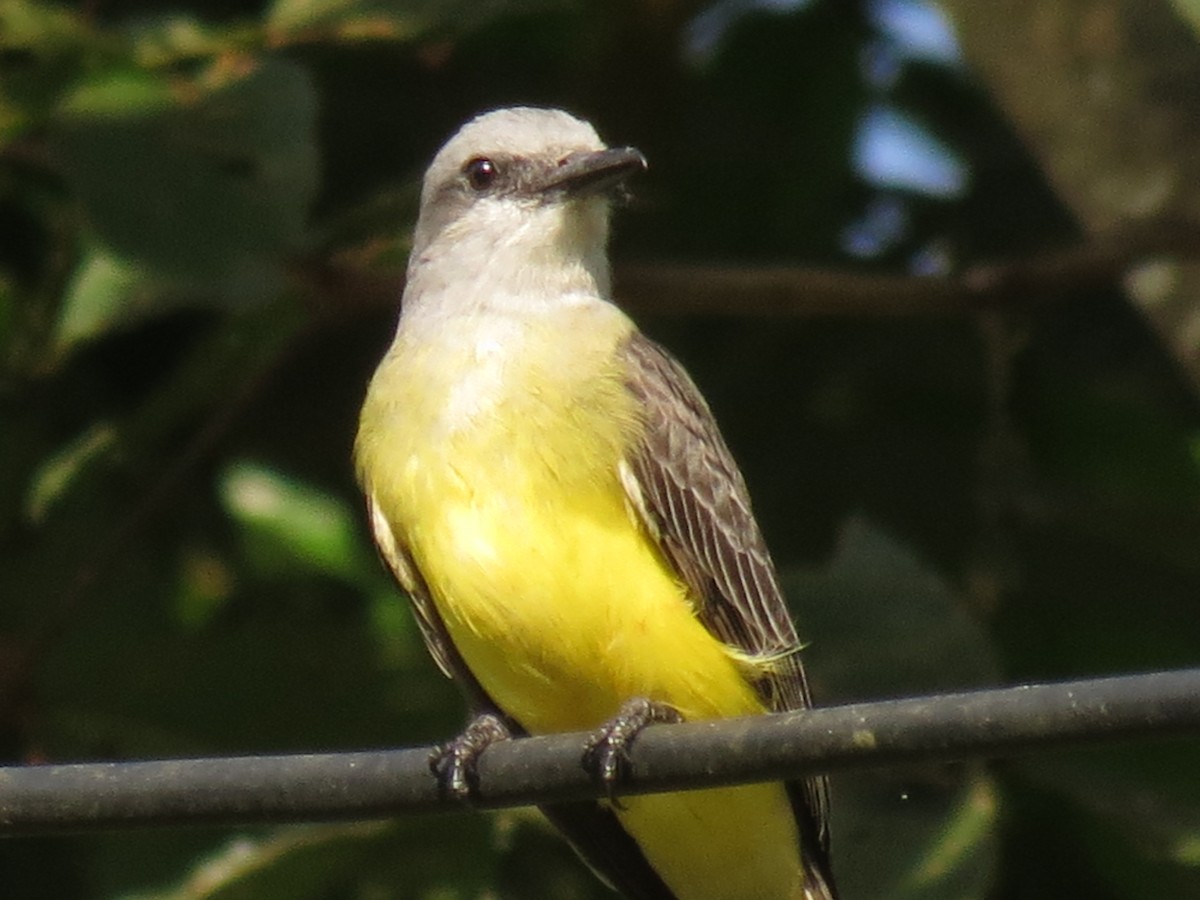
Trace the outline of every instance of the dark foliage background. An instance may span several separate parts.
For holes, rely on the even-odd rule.
[[[0,2],[0,748],[7,763],[395,746],[439,740],[461,726],[462,705],[425,656],[406,609],[373,557],[348,459],[364,384],[390,336],[420,171],[457,124],[482,109],[516,102],[565,106],[594,121],[611,142],[639,145],[652,163],[614,237],[617,263],[804,264],[862,272],[946,274],[976,263],[1054,251],[1096,230],[1080,199],[1112,189],[1101,161],[1064,162],[1009,124],[1014,94],[996,65],[976,73],[937,37],[947,21],[908,0],[790,3],[576,0],[322,0],[44,3]],[[801,625],[819,702],[1196,664],[1200,656],[1200,424],[1186,328],[1153,330],[1116,283],[1104,290],[1052,284],[1052,302],[956,314],[897,313],[885,291],[853,315],[811,315],[802,293],[789,317],[743,317],[735,294],[723,316],[666,315],[640,303],[638,320],[682,357],[708,395],[745,470]],[[847,897],[1155,898],[1200,896],[1200,791],[1194,742],[842,777],[835,781],[834,860]],[[268,830],[186,830],[0,842],[0,895],[16,898],[588,898],[608,895],[533,814],[522,812]],[[1194,35],[1167,3],[1093,29],[1097,3],[1071,3],[1082,33],[1154,59],[1146,22],[1174,22],[1172,53],[1195,59]],[[872,165],[865,135],[881,120],[912,140],[888,164],[934,159],[932,179]],[[1074,59],[1051,41],[1006,51],[1025,71]],[[1046,25],[1035,4],[1008,3],[1013,34]],[[1185,158],[1192,145],[1158,141],[1160,159]]]

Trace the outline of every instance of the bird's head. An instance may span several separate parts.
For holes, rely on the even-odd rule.
[[[490,111],[466,123],[437,153],[425,176],[410,271],[419,266],[452,264],[460,277],[476,274],[502,280],[508,270],[584,268],[600,281],[607,281],[606,247],[610,201],[627,177],[646,168],[645,158],[634,148],[607,148],[591,125],[560,110],[520,107]]]

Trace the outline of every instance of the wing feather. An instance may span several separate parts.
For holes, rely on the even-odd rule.
[[[401,546],[386,516],[374,495],[367,495],[368,514],[374,540],[378,550],[399,584],[409,596],[421,634],[428,651],[443,674],[452,679],[470,674],[463,663],[451,658],[457,656],[430,595],[410,558],[406,549]]]
[[[684,369],[664,349],[636,331],[623,347],[629,388],[645,410],[642,439],[626,463],[637,487],[629,498],[670,561],[699,600],[698,615],[713,634],[740,653],[763,661],[755,686],[767,707],[776,711],[810,707],[810,693],[799,655],[800,643],[762,535],[752,512],[747,487],[704,399]],[[826,779],[813,777],[797,784],[802,828],[811,831],[822,860],[828,845]]]

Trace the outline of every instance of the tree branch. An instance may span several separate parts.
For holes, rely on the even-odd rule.
[[[1025,308],[1058,301],[1081,292],[1116,285],[1131,267],[1147,260],[1164,257],[1200,259],[1200,224],[1188,221],[1158,220],[1133,223],[1075,245],[1008,262],[973,265],[960,274],[943,276],[911,276],[817,269],[803,266],[704,265],[681,263],[616,264],[616,295],[621,305],[635,312],[671,315],[726,315],[772,317],[852,315],[899,316],[962,314],[986,308]],[[296,286],[306,295],[311,306],[339,311],[396,306],[404,284],[400,274],[308,259],[294,261],[291,270]]]
[[[1124,739],[1200,735],[1200,668],[1185,670],[884,701],[733,720],[649,727],[637,740],[631,752],[634,774],[623,792],[633,794],[790,778],[814,772],[1005,755]],[[428,766],[429,748],[371,752],[174,760],[0,768],[0,836],[166,825],[349,819],[457,809],[459,805],[440,795]],[[582,733],[520,739],[492,746],[480,760],[477,806],[491,808],[594,798],[602,793],[580,766]]]

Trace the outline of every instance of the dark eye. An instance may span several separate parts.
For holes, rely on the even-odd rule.
[[[463,170],[469,184],[475,191],[484,191],[493,185],[499,174],[498,168],[492,160],[481,157],[476,157],[467,162]]]

